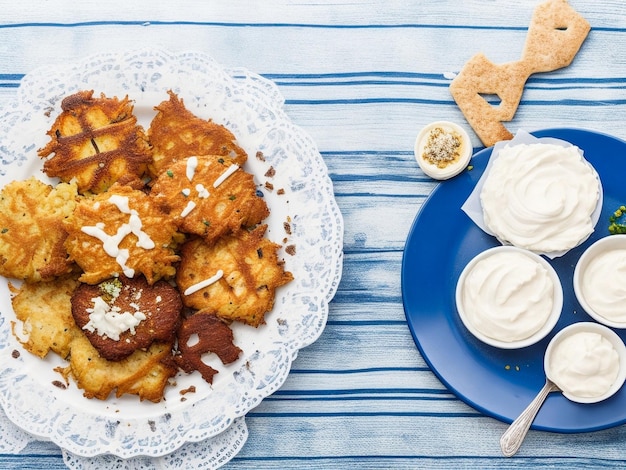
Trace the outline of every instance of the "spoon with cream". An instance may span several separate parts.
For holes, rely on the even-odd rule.
[[[609,398],[621,388],[626,378],[626,346],[620,337],[612,330],[602,325],[591,322],[578,322],[565,328],[555,335],[548,345],[544,359],[544,368],[546,375],[546,383],[535,398],[510,426],[500,439],[501,450],[504,456],[511,457],[518,451],[539,410],[550,393],[556,391],[561,391],[566,398],[577,403],[595,403]]]

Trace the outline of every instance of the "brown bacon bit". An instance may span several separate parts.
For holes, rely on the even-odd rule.
[[[285,248],[285,252],[290,255],[294,256],[296,252],[296,248],[295,245],[289,245]]]
[[[270,182],[265,182],[264,186],[265,186],[266,189],[270,190],[270,191],[274,189],[273,183],[272,185]]]
[[[285,190],[282,188],[281,188],[277,190],[277,194],[279,195],[283,195],[285,194]]]
[[[284,222],[283,225],[285,232],[289,235],[293,234],[292,233],[291,226],[288,222]]]
[[[55,380],[51,383],[56,387],[65,390],[67,387],[64,383],[58,380]]]
[[[264,176],[270,178],[274,177],[276,173],[276,171],[273,166],[270,166],[270,167],[267,171]]]
[[[256,158],[261,161],[264,162],[265,160],[265,156],[264,158],[263,152],[259,151],[257,151],[256,154]]]
[[[16,359],[20,357],[20,352],[17,350],[13,350],[12,353],[12,357]]]
[[[186,395],[188,393],[195,393],[196,391],[196,387],[192,385],[186,389],[184,389],[179,392],[181,396],[182,395]]]

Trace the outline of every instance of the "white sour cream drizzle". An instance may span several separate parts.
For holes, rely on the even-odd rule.
[[[129,214],[129,222],[121,225],[114,235],[110,235],[104,231],[105,224],[101,222],[93,226],[85,226],[81,227],[81,232],[98,239],[103,243],[103,249],[109,256],[113,257],[120,266],[127,277],[134,277],[135,270],[126,265],[129,258],[129,250],[118,247],[126,236],[132,233],[137,237],[136,247],[147,249],[152,249],[156,246],[149,235],[142,230],[142,222],[136,210],[129,208],[129,201],[127,196],[112,195],[108,200],[118,208],[122,213]]]
[[[550,378],[565,392],[581,398],[589,398],[602,396],[611,388],[618,375],[620,364],[619,356],[610,341],[598,333],[590,332],[580,332],[564,339],[556,345],[551,355],[549,364]]]
[[[239,166],[235,164],[231,164],[215,181],[213,184],[214,189],[215,188],[219,187],[225,180],[239,169]]]
[[[184,295],[190,295],[206,287],[207,287],[216,282],[223,277],[223,270],[218,270],[215,275],[211,277],[189,287],[184,291]]]
[[[184,218],[185,217],[196,207],[196,203],[192,201],[189,201],[186,206],[181,213],[180,216]]]
[[[195,188],[198,193],[198,197],[202,199],[205,199],[209,197],[210,195],[209,191],[201,184],[197,184],[195,187]]]
[[[626,322],[626,249],[616,249],[602,253],[590,261],[586,268],[581,274],[581,286],[584,299],[597,314],[613,322]]]
[[[515,246],[539,252],[557,252],[575,247],[593,232],[592,216],[599,198],[600,184],[592,168],[583,158],[575,146],[564,147],[554,144],[537,143],[505,146],[493,161],[480,195],[485,223],[496,237]]]
[[[94,332],[101,336],[105,336],[110,339],[117,341],[120,339],[120,334],[130,330],[131,334],[135,334],[135,327],[143,320],[147,318],[145,314],[141,312],[137,308],[135,312],[122,312],[120,308],[116,306],[111,307],[102,297],[98,297],[91,299],[94,303],[93,308],[86,309],[89,314],[89,322],[82,328],[93,333]]]
[[[198,164],[198,160],[196,156],[192,156],[187,159],[186,171],[186,175],[189,181],[192,181]]]
[[[462,293],[463,306],[468,319],[474,328],[486,336],[500,341],[511,342],[526,339],[541,329],[550,316],[553,305],[554,284],[546,268],[523,253],[513,252],[500,252],[478,261],[465,278]]]
[[[189,181],[192,182],[198,165],[198,158],[194,156],[187,158],[186,169],[186,176]],[[209,191],[201,184],[196,184],[195,188],[198,194],[198,198],[205,199],[209,197],[210,195]],[[184,218],[190,214],[196,207],[196,203],[192,201],[189,201],[181,212],[180,216]],[[181,193],[187,197],[191,195],[191,188],[184,188]],[[228,174],[224,174],[220,176],[221,181],[218,179],[221,183],[236,170],[236,168]],[[227,172],[231,169],[229,168]]]

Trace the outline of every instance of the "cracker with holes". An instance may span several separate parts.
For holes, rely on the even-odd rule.
[[[450,92],[469,123],[485,146],[491,146],[501,140],[510,140],[513,136],[502,123],[512,120],[519,105],[527,78],[534,73],[551,71],[568,66],[582,45],[590,30],[590,24],[572,8],[566,0],[548,0],[535,8],[530,25],[521,60],[500,64],[493,64],[483,53],[478,53],[467,62],[450,86]],[[497,106],[490,104],[483,96],[495,95],[501,100]]]

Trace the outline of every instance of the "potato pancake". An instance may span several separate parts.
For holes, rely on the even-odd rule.
[[[69,255],[84,271],[79,280],[91,284],[96,284],[107,279],[121,275],[133,277],[135,272],[143,274],[151,285],[160,278],[172,277],[176,271],[173,265],[179,258],[175,251],[177,232],[174,222],[153,203],[151,198],[143,192],[126,186],[115,184],[108,191],[91,198],[85,198],[79,202],[71,216],[65,221],[64,225],[68,233],[65,246]]]
[[[14,295],[11,301],[17,319],[22,322],[21,329],[16,330],[17,324],[12,325],[14,334],[20,341],[26,350],[41,358],[46,357],[51,350],[63,358],[67,358],[70,353],[70,345],[75,337],[82,334],[80,329],[76,326],[72,317],[70,298],[78,283],[74,278],[62,278],[50,282],[24,283],[20,288],[12,287]]]
[[[25,280],[29,282],[47,281],[72,272],[75,266],[69,258],[63,244],[67,236],[62,222],[71,215],[77,203],[78,197],[76,184],[59,184],[55,188],[32,177],[24,181],[14,181],[6,185],[0,192],[0,275],[10,278]]]
[[[139,349],[121,361],[108,361],[100,356],[97,351],[83,334],[72,340],[71,346],[70,365],[60,371],[66,378],[70,376],[74,378],[79,388],[83,389],[85,398],[96,398],[105,401],[115,390],[115,396],[119,397],[125,394],[139,395],[140,400],[158,402],[162,399],[164,390],[170,378],[176,374],[178,367],[175,363],[172,352],[173,343],[155,342],[146,350]]]
[[[253,175],[217,156],[205,156],[203,157],[190,157],[173,163],[161,174],[152,187],[151,195],[159,207],[168,214],[182,232],[202,236],[209,244],[221,236],[238,230],[242,227],[256,226],[270,214],[264,199],[257,195]]]
[[[148,169],[151,176],[156,177],[162,172],[168,169],[172,163],[190,156],[218,155],[226,160],[228,164],[243,165],[247,159],[247,154],[237,143],[234,135],[225,127],[210,120],[203,120],[185,108],[183,100],[169,90],[170,99],[159,104],[155,108],[158,112],[152,121],[147,131],[148,139],[152,147],[153,160]]]
[[[201,239],[194,239],[187,242],[181,247],[181,262],[177,273],[176,280],[186,306],[218,315],[222,319],[242,322],[256,327],[263,323],[265,314],[273,308],[276,288],[290,282],[293,278],[292,274],[284,269],[284,263],[278,259],[278,245],[263,237],[267,227],[263,225],[250,232],[243,230],[234,235],[224,236],[211,246]]]
[[[107,190],[113,183],[126,184],[138,189],[144,186],[143,176],[148,164],[152,160],[150,147],[142,127],[137,124],[137,119],[133,114],[133,105],[129,99],[108,98],[103,94],[98,98],[93,98],[93,90],[78,92],[63,99],[61,106],[62,112],[47,133],[52,139],[46,146],[38,151],[39,156],[46,159],[44,163],[44,172],[51,177],[57,177],[66,182],[76,179],[80,193],[99,193]]]

